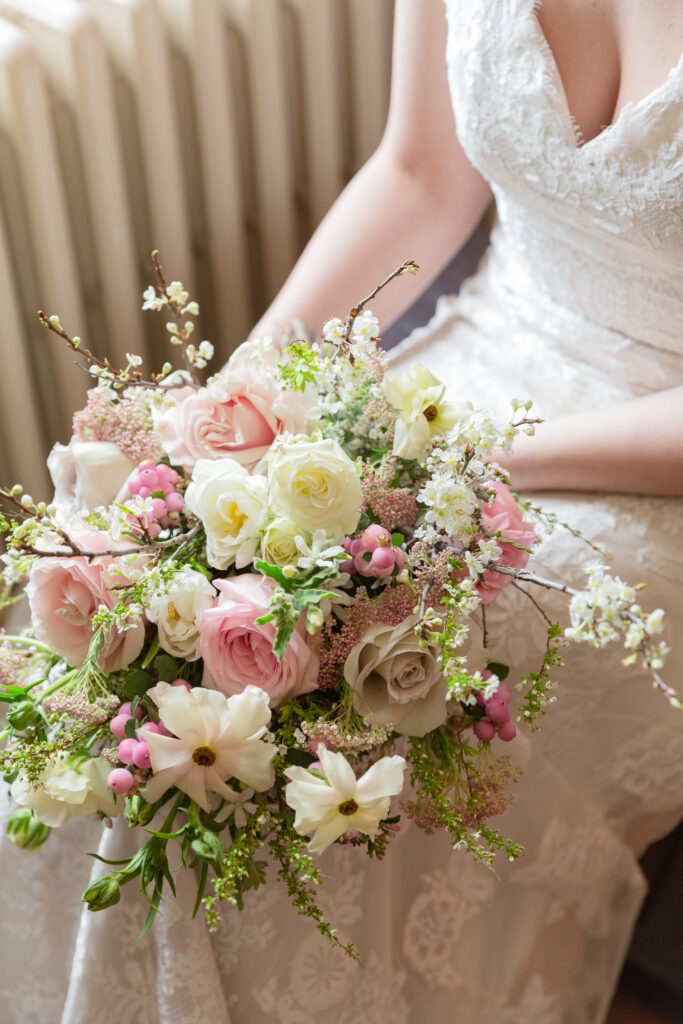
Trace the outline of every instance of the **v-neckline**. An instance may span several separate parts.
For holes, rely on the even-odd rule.
[[[570,132],[574,151],[579,153],[613,136],[615,129],[621,125],[626,115],[630,115],[646,107],[658,97],[661,92],[668,88],[672,80],[683,66],[683,51],[662,82],[637,101],[630,101],[623,105],[617,115],[611,123],[603,127],[595,136],[586,140],[577,122],[570,109],[564,84],[554,53],[546,36],[538,16],[538,10],[543,0],[531,0],[528,11],[540,55],[547,71],[554,82],[562,105],[561,113],[563,122]]]

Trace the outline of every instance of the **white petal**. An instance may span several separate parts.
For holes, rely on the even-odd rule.
[[[389,757],[383,757],[370,768],[357,783],[356,798],[358,803],[365,807],[370,802],[389,796],[397,795],[403,790],[406,762],[403,757],[396,755]]]
[[[320,854],[345,832],[349,826],[349,819],[340,814],[334,817],[330,822],[318,829],[312,840],[308,845],[308,849],[313,853]]]
[[[332,787],[337,793],[340,801],[353,797],[356,791],[356,777],[351,767],[343,754],[332,752],[323,747],[319,748],[318,755],[325,773]]]

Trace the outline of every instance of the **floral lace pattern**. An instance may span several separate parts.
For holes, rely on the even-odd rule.
[[[0,996],[5,1024],[103,1024],[114,1013],[132,1024],[314,1024],[320,1021],[411,1024],[421,1019],[488,1024],[598,1024],[604,1017],[645,888],[635,860],[645,846],[673,825],[681,813],[683,725],[638,672],[625,673],[618,656],[575,647],[560,677],[557,708],[538,736],[509,745],[526,772],[501,827],[527,849],[521,862],[489,871],[412,827],[404,828],[380,865],[351,849],[332,848],[322,858],[324,909],[362,952],[362,967],[330,948],[308,921],[298,919],[276,881],[252,894],[243,913],[229,912],[211,939],[200,918],[191,922],[192,893],[184,884],[143,941],[131,947],[147,908],[137,893],[126,891],[120,905],[104,915],[78,912],[90,865],[79,851],[98,846],[92,822],[74,822],[33,857],[13,849],[3,838],[0,916],[12,944],[0,959]],[[552,416],[611,403],[683,382],[681,263],[683,259],[683,61],[646,100],[624,109],[616,124],[586,145],[579,144],[556,68],[535,16],[533,0],[447,0],[449,75],[459,136],[473,163],[493,182],[499,217],[489,255],[458,298],[442,298],[433,321],[402,343],[395,360],[423,361],[454,390],[491,407],[505,408],[511,397],[533,398],[541,415]],[[671,623],[683,617],[683,509],[680,499],[556,495],[542,503],[611,551],[617,573],[649,584],[649,602],[667,607]],[[544,643],[544,624],[523,592],[510,586],[489,610],[487,621],[495,656],[524,671],[537,665]],[[545,540],[536,558],[545,575],[580,576],[585,551],[568,532]],[[100,855],[122,857],[127,846],[126,824],[119,822],[101,838]],[[683,649],[678,644],[666,673],[674,680],[683,678]]]

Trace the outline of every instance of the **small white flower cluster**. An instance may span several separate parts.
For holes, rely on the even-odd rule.
[[[449,471],[435,471],[426,482],[418,494],[418,498],[427,508],[424,518],[427,523],[433,524],[444,532],[449,537],[457,539],[464,544],[477,532],[475,513],[479,508],[479,502],[476,495],[465,480],[459,478]]]
[[[92,520],[94,525],[101,529],[105,530],[114,541],[118,541],[124,538],[130,538],[132,529],[136,525],[135,520],[146,521],[146,517],[153,517],[154,502],[151,497],[143,498],[139,495],[135,495],[128,499],[127,507],[116,503],[106,506],[99,506],[95,508]]]
[[[636,589],[625,583],[618,577],[609,575],[608,567],[601,563],[595,562],[587,565],[588,589],[572,596],[569,608],[571,626],[565,630],[566,637],[576,642],[590,642],[597,647],[602,647],[624,634],[624,646],[633,653],[625,659],[628,664],[635,663],[638,653],[648,647],[646,654],[648,663],[655,669],[661,668],[668,648],[664,642],[651,644],[651,637],[662,632],[664,612],[658,608],[645,618],[641,607],[636,602]]]
[[[469,573],[472,578],[477,579],[489,566],[492,562],[495,563],[502,553],[502,549],[495,539],[491,538],[483,538],[478,540],[478,551],[465,551],[462,557]]]
[[[350,337],[356,344],[362,340],[370,341],[379,337],[379,322],[369,308],[354,318],[350,333]],[[346,326],[344,321],[337,317],[333,317],[324,324],[322,330],[322,335],[325,341],[337,344],[344,339]]]

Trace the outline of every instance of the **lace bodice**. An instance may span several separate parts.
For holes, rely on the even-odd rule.
[[[535,0],[445,0],[449,21],[448,52],[449,79],[459,139],[473,164],[492,182],[500,224],[494,237],[492,259],[506,268],[506,281],[514,292],[545,291],[556,303],[568,305],[591,321],[664,351],[683,352],[683,286],[683,56],[661,84],[639,102],[625,105],[615,122],[585,144],[573,122],[558,69],[535,13]]]

